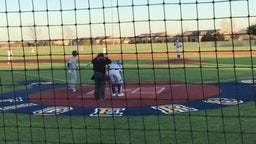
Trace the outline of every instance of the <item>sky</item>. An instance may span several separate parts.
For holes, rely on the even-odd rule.
[[[0,42],[29,40],[68,39],[83,37],[111,36],[120,37],[132,37],[144,33],[148,33],[165,32],[173,34],[179,34],[186,31],[214,29],[224,29],[228,31],[237,32],[248,27],[249,25],[256,24],[256,9],[254,8],[256,4],[256,0],[170,0],[0,0]]]

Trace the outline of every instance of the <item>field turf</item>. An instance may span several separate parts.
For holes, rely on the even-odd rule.
[[[68,116],[39,116],[1,111],[0,118],[0,143],[18,143],[22,144],[35,143],[116,143],[122,144],[126,143],[139,144],[143,143],[154,144],[158,143],[169,144],[169,143],[188,144],[192,143],[199,144],[213,144],[217,143],[236,144],[251,144],[256,143],[256,127],[255,123],[256,119],[256,105],[255,100],[239,105],[211,110],[204,110],[196,112],[166,115],[108,117]],[[249,46],[249,44],[229,46],[225,44],[215,47],[210,43],[202,43],[200,47],[195,43],[184,43],[183,58],[197,60],[204,60],[208,61],[204,63],[186,64],[173,64],[155,65],[145,64],[148,62],[172,59],[176,58],[175,50],[172,43],[166,44],[150,44],[112,45],[108,46],[108,51],[109,57],[113,60],[122,59],[124,64],[125,69],[123,75],[124,80],[128,82],[149,81],[177,81],[187,83],[219,83],[255,79],[256,74],[255,67],[256,60],[255,55],[256,45]],[[75,49],[79,51],[81,60],[79,60],[80,69],[78,75],[78,84],[93,84],[90,78],[92,74],[92,67],[84,68],[84,65],[88,63],[97,53],[102,52],[102,46],[81,46],[77,47],[73,46],[61,47],[51,46],[53,47],[37,47],[35,53],[31,52],[32,47],[18,48],[13,48],[14,57],[14,61],[49,59],[53,61],[37,64],[30,64],[17,66],[7,64],[7,50],[6,48],[0,48],[0,61],[6,65],[1,65],[0,77],[1,75],[1,93],[27,88],[26,86],[20,85],[20,81],[39,79],[66,84],[69,80],[69,76],[65,68],[67,60],[70,56],[71,51]],[[62,59],[62,61],[55,61],[55,59]],[[126,55],[133,55],[127,58]]]

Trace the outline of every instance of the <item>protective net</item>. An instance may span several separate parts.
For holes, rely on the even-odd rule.
[[[174,143],[179,144],[200,143],[251,144],[256,142],[255,109],[256,90],[255,86],[256,40],[256,17],[255,0],[123,0],[0,0],[0,84],[1,88],[0,107],[0,143],[130,143],[134,144],[149,143]]]

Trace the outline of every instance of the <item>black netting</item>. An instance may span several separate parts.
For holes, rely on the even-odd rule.
[[[1,88],[0,109],[0,143],[133,143],[174,143],[178,144],[199,143],[251,144],[256,142],[255,111],[256,88],[255,90],[256,19],[255,0],[124,0],[0,0],[0,84]],[[122,68],[109,65],[106,66],[106,73],[99,71],[92,61],[100,52],[114,63],[121,64]],[[119,71],[122,78],[112,82]]]

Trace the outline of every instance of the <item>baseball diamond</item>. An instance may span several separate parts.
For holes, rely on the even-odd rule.
[[[246,83],[247,80],[242,81],[237,84],[237,82],[222,83],[214,84],[216,83],[199,84],[176,82],[143,82],[137,83],[133,82],[125,82],[123,86],[123,93],[126,95],[122,97],[115,96],[111,96],[111,85],[109,84],[106,88],[106,100],[98,101],[93,98],[94,89],[93,85],[85,84],[77,85],[78,93],[70,93],[66,85],[55,83],[51,81],[34,80],[32,81],[20,82],[25,85],[28,85],[31,89],[12,92],[3,94],[2,106],[0,108],[3,111],[12,111],[24,113],[29,113],[39,115],[74,115],[105,116],[138,115],[165,114],[196,111],[206,109],[219,108],[225,106],[236,105],[253,99],[253,92],[254,86],[250,83]],[[207,63],[207,60],[179,59],[170,59],[168,60],[161,60],[150,62],[146,62],[146,64],[186,64]],[[11,66],[33,65],[42,63],[57,62],[63,62],[63,58],[41,59],[35,60],[29,60],[23,61],[16,60],[11,63]],[[133,58],[137,55],[123,54],[123,58]],[[112,54],[108,57],[120,59],[120,55]],[[79,60],[90,60],[90,57],[80,56]],[[138,56],[144,57],[151,57],[149,55],[138,54]],[[247,55],[251,53],[240,52],[239,55]],[[8,66],[5,61],[0,61],[4,66]],[[195,53],[185,52],[184,55],[190,55]],[[158,53],[153,56],[162,55],[165,53]],[[203,52],[199,55],[210,54],[206,52]],[[228,53],[222,52],[223,56],[224,55],[233,53]],[[19,97],[13,97],[19,92]],[[240,96],[236,96],[237,92],[239,92]]]

